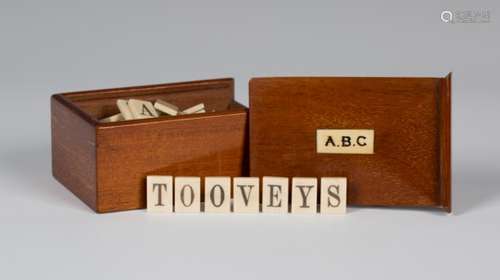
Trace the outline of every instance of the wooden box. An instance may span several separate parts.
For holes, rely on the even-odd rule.
[[[90,207],[99,213],[142,208],[146,206],[145,180],[147,175],[202,176],[212,175],[239,176],[246,176],[247,136],[247,108],[234,100],[234,79],[213,80],[166,84],[55,94],[51,99],[52,155],[53,176]],[[203,102],[208,113],[176,116],[174,117],[164,116],[158,118],[107,123],[98,122],[100,119],[119,112],[115,102],[119,98],[123,99],[134,98],[153,101],[158,98],[174,104],[182,109]]]
[[[348,178],[348,204],[368,206],[421,207],[438,208],[451,212],[451,125],[451,74],[444,78],[307,77],[269,78],[254,78],[250,82],[250,176],[309,176],[320,177],[340,176]],[[371,149],[367,149],[365,139],[358,138],[360,146],[354,147],[355,141],[348,141],[354,131],[371,131]],[[338,140],[345,136],[345,143]]]

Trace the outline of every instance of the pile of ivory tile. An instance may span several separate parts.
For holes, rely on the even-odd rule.
[[[136,99],[131,99],[127,100],[123,99],[118,99],[116,103],[120,113],[101,119],[101,122],[114,122],[126,120],[131,120],[153,118],[161,116],[162,114],[172,116],[190,114],[205,113],[206,111],[203,103],[181,110],[176,106],[168,102],[159,99],[153,102]]]

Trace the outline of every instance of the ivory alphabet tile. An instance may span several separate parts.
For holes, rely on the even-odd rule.
[[[125,120],[133,120],[134,118],[130,109],[128,105],[128,100],[118,99],[116,103],[117,103],[117,106],[120,111],[120,112]]]
[[[260,213],[259,200],[259,177],[233,177],[233,206],[234,212],[239,213]]]
[[[230,210],[231,200],[230,202],[231,194],[231,177],[205,177],[205,212],[210,213],[228,213],[232,210]]]
[[[199,213],[201,210],[201,196],[200,177],[175,177],[175,213]]]
[[[156,100],[154,107],[159,111],[172,116],[176,116],[178,114],[179,108],[176,106],[172,104],[162,100]]]
[[[203,112],[205,112],[204,105],[204,103],[201,103],[186,109],[182,111],[182,114],[189,114],[198,113],[198,112],[203,110]]]
[[[173,180],[172,176],[147,176],[147,212],[160,212],[173,213]]]
[[[101,122],[112,122],[123,121],[124,119],[121,113],[119,113],[114,115],[113,115],[103,119],[101,119]]]
[[[308,213],[310,214],[317,213],[317,178],[295,177],[292,180],[292,198],[291,213]]]
[[[159,116],[158,113],[152,103],[148,101],[139,100],[135,99],[131,99],[128,101],[128,105],[133,116],[135,120],[136,119],[154,118]]]
[[[286,177],[278,177],[264,176],[262,180],[262,212],[267,213],[288,213],[288,207],[289,179]]]
[[[320,206],[320,210],[321,214],[346,214],[346,205],[347,183],[347,178],[343,177],[321,177]]]

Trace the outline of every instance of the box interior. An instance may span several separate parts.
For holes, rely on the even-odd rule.
[[[97,121],[120,112],[116,104],[117,99],[129,99],[133,98],[153,102],[160,99],[178,106],[180,111],[203,102],[207,113],[245,110],[247,108],[234,100],[234,88],[232,79],[220,79],[215,80],[168,84],[111,89],[66,93],[62,96],[92,119]],[[161,118],[176,118],[176,116],[161,115]]]

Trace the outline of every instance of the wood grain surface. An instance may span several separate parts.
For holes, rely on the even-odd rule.
[[[321,77],[255,78],[250,81],[250,176],[348,177],[348,205],[380,206],[437,207],[451,212],[451,156],[450,111],[451,75],[444,78],[399,78]],[[373,129],[375,133],[374,154],[320,154],[316,152],[316,129]]]
[[[96,188],[97,186],[96,167],[96,141],[95,126],[83,117],[74,107],[64,99],[54,95],[51,99],[51,126],[52,132],[51,136],[52,148],[52,168],[53,176],[90,207],[95,210],[97,206]]]

